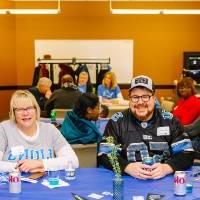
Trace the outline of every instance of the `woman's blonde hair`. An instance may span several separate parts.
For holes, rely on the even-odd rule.
[[[113,89],[117,87],[117,82],[116,77],[114,73],[115,72],[107,72],[104,76],[102,83],[102,84],[105,88],[106,84],[105,86],[105,80],[106,76],[109,76],[111,79],[111,84],[110,89]]]
[[[15,123],[16,121],[15,113],[15,109],[20,103],[21,102],[27,102],[32,104],[32,106],[34,106],[36,110],[36,119],[39,120],[40,116],[40,109],[38,104],[34,96],[29,91],[25,90],[18,90],[14,92],[11,98],[10,105],[10,113],[9,111],[10,120],[14,121]]]

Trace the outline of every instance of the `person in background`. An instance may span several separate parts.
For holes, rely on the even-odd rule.
[[[62,78],[63,76],[68,74],[69,75],[73,78],[73,82],[75,83],[75,73],[73,69],[70,65],[63,63],[61,63],[57,66],[59,66],[60,70],[58,77],[59,77],[59,83],[58,81],[59,88],[62,87]]]
[[[70,144],[86,144],[99,142],[101,139],[101,134],[95,125],[92,121],[97,121],[100,113],[100,107],[99,98],[95,94],[89,93],[82,93],[82,94],[77,100],[74,105],[74,109],[66,114],[61,128],[61,132],[66,139]]]
[[[99,95],[102,99],[102,102],[105,103],[111,103],[122,99],[123,101],[123,97],[120,90],[119,86],[117,84],[116,77],[114,73],[112,72],[107,72],[105,75],[101,85],[98,86],[98,97]]]
[[[67,168],[69,161],[73,163],[74,168],[77,168],[79,164],[78,159],[75,153],[59,131],[52,124],[39,121],[40,117],[40,109],[33,95],[29,91],[17,90],[12,96],[10,103],[10,120],[7,120],[0,123],[0,172],[10,172],[18,168],[22,172],[42,172],[50,170],[59,170]]]
[[[80,73],[77,79],[77,80],[79,91],[83,93],[88,92],[92,92],[92,90],[93,88],[91,83],[90,82],[89,76],[88,72],[83,71],[81,72]]]
[[[184,77],[177,85],[177,94],[180,98],[177,103],[172,112],[174,116],[176,116],[180,121],[183,125],[188,125],[194,122],[200,115],[200,101],[195,95],[196,93],[194,81],[191,77]]]
[[[155,102],[156,98],[155,93],[155,87],[152,80],[148,76],[141,75],[132,79],[131,86],[129,90],[129,96],[130,100],[128,109],[123,112],[119,112],[113,115],[106,127],[104,133],[104,137],[112,136],[115,145],[120,145],[121,151],[119,151],[118,159],[121,171],[139,179],[158,179],[176,171],[185,170],[193,165],[193,150],[191,142],[187,134],[184,133],[183,127],[177,119],[171,114],[166,115],[166,113],[162,112],[155,108]],[[105,143],[104,139],[100,144],[98,156],[98,164],[110,169],[113,169],[110,163],[107,155],[112,151],[112,145],[106,144]],[[144,164],[145,159],[151,157],[153,164],[149,165]]]
[[[38,85],[27,90],[29,91],[33,94],[36,99],[37,103],[38,103],[40,108],[43,113],[44,110],[45,102],[49,99],[52,93],[50,87],[51,89],[52,82],[49,78],[45,77],[41,77],[43,78],[40,78],[37,84]]]
[[[177,94],[180,98],[173,110],[172,112],[174,116],[176,116],[184,126],[184,130],[188,133],[192,141],[193,147],[195,151],[195,158],[197,154],[199,159],[200,156],[196,152],[200,152],[200,100],[195,96],[196,92],[195,85],[195,81],[190,77],[184,77],[177,85]]]
[[[75,101],[81,94],[81,93],[78,89],[78,87],[74,84],[73,77],[68,74],[67,74],[62,77],[62,85],[61,89],[55,90],[51,96],[48,100],[45,105],[45,110],[46,110],[48,115],[50,115],[51,110],[58,108],[61,109],[72,109]]]

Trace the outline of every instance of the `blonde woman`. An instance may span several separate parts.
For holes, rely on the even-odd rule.
[[[119,86],[117,84],[116,77],[114,73],[112,72],[107,72],[105,75],[101,85],[98,86],[98,96],[99,96],[104,100],[109,100],[120,99],[118,100],[123,99],[123,97],[120,90]]]
[[[69,161],[72,162],[74,167],[77,168],[78,166],[78,159],[76,155],[70,146],[58,130],[58,129],[51,124],[42,122],[39,121],[40,113],[40,109],[33,95],[29,91],[17,90],[12,96],[10,103],[10,120],[7,120],[0,123],[0,171],[7,172],[13,171],[16,167],[22,172],[42,172],[48,170],[58,170],[65,169],[67,166]]]

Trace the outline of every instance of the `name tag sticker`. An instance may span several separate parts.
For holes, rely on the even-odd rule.
[[[11,147],[11,152],[13,156],[18,156],[24,153],[24,146],[20,145],[22,146],[15,146]]]
[[[170,135],[169,127],[167,126],[163,127],[158,127],[157,130],[157,136],[165,136]]]

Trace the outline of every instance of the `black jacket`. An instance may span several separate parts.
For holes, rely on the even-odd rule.
[[[128,110],[114,114],[107,124],[104,134],[105,137],[109,136],[113,136],[115,144],[121,144],[122,150],[118,158],[122,171],[124,171],[125,167],[131,162],[138,162],[142,161],[144,157],[148,156],[153,157],[155,162],[167,163],[172,167],[174,171],[179,170],[185,170],[193,164],[193,149],[189,137],[185,134],[182,126],[176,118],[169,113],[161,112],[155,109],[152,119],[146,123],[142,123],[135,118],[129,108]],[[101,143],[99,151],[104,154],[99,154],[98,160],[99,164],[104,166],[112,170],[112,167],[105,152],[101,152]]]
[[[38,103],[41,110],[42,111],[44,111],[45,101],[46,103],[47,99],[44,94],[40,93],[37,87],[33,87],[29,89],[28,89],[34,96],[37,102]]]
[[[46,101],[45,105],[45,109],[47,112],[49,116],[51,111],[51,110],[56,109],[54,108],[65,109],[72,109],[74,105],[75,102],[81,94],[81,93],[77,88],[69,87],[61,87],[63,88],[54,91],[50,98]]]

